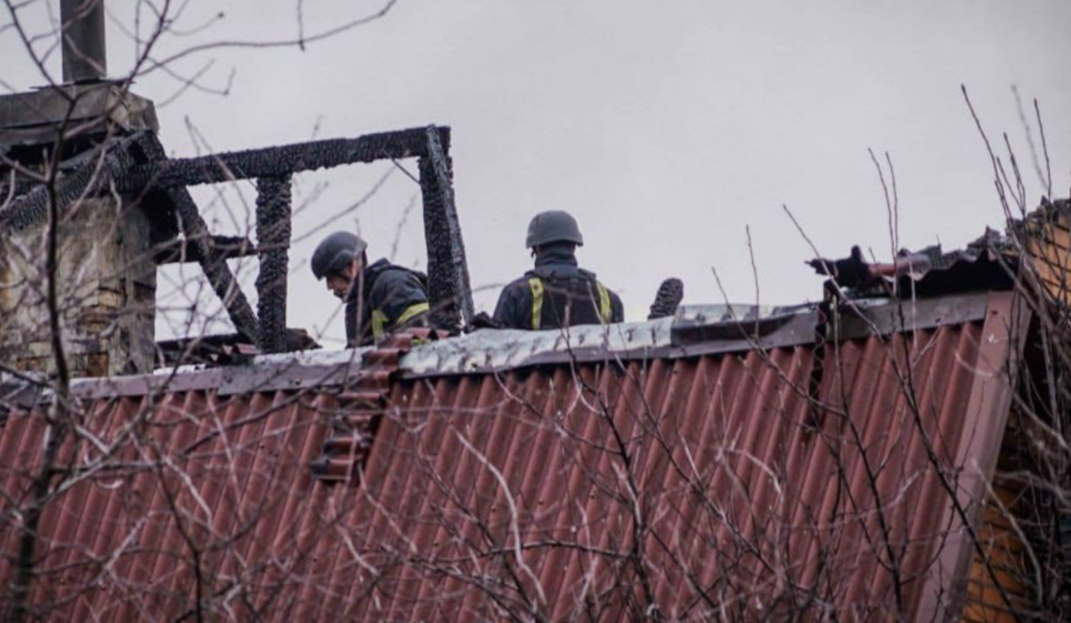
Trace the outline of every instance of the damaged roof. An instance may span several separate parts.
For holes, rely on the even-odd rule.
[[[979,543],[969,538],[986,503],[1013,396],[1012,378],[1031,316],[1012,287],[1021,259],[1006,239],[991,235],[952,255],[932,251],[929,265],[877,288],[847,291],[848,297],[788,307],[740,305],[685,306],[673,318],[542,332],[482,330],[453,338],[423,329],[401,334],[376,347],[252,356],[227,340],[216,345],[237,365],[189,365],[140,376],[76,380],[79,447],[69,437],[58,453],[68,475],[43,509],[33,602],[41,619],[185,619],[202,614],[244,620],[626,619],[655,614],[678,621],[741,617],[933,620],[958,617],[978,576]],[[20,513],[41,462],[51,396],[45,384],[0,383],[5,414],[0,439],[0,583],[11,583],[21,534]]]
[[[973,548],[943,530],[961,521],[938,471],[971,466],[957,476],[956,502],[972,508],[983,498],[1011,398],[1001,370],[1018,347],[1023,320],[1009,292],[984,292],[905,302],[878,300],[845,309],[838,340],[829,340],[815,305],[786,310],[684,308],[676,318],[557,332],[484,331],[439,341],[427,333],[397,336],[377,349],[262,356],[240,366],[162,371],[152,376],[77,381],[88,444],[75,456],[69,444],[60,453],[86,474],[55,494],[41,521],[42,542],[34,599],[44,619],[183,618],[199,607],[192,587],[200,580],[219,612],[238,619],[285,620],[499,618],[522,613],[616,621],[655,607],[666,616],[702,621],[721,609],[817,616],[820,611],[855,618],[899,612],[908,620],[931,618],[951,605],[952,581],[970,561]],[[9,500],[24,500],[46,429],[41,410],[23,397],[7,417],[0,439],[0,486]],[[911,581],[895,583],[887,569],[888,553],[866,544],[881,512]],[[17,519],[5,504],[0,582],[9,583],[19,531]],[[917,384],[917,410],[902,392],[905,378]],[[743,590],[751,596],[741,602],[726,597]],[[874,463],[890,466],[872,480]]]

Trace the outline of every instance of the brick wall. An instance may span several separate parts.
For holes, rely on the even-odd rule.
[[[61,250],[58,273],[63,340],[70,369],[75,376],[101,376],[152,371],[154,355],[155,264],[149,254],[149,223],[140,209],[123,209],[120,201],[111,197],[88,199],[69,207],[60,230]],[[0,364],[21,371],[53,372],[55,368],[46,304],[45,253],[44,226],[0,239]]]

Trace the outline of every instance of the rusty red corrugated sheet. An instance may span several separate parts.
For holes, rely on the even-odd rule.
[[[358,485],[315,481],[308,469],[341,416],[336,389],[220,396],[210,390],[92,402],[83,425],[96,441],[81,445],[79,461],[90,466],[46,506],[34,600],[47,620],[173,620],[203,615],[244,620],[358,620],[585,619],[612,621],[654,614],[681,620],[785,618],[942,619],[972,553],[962,527],[970,526],[993,466],[1010,399],[1001,370],[1013,352],[1009,294],[993,294],[985,319],[889,337],[871,337],[824,349],[819,367],[813,345],[714,356],[562,365],[392,383]],[[9,584],[19,532],[14,507],[26,497],[28,468],[40,460],[44,428],[40,414],[12,414],[0,439],[0,475],[4,491],[0,583]],[[110,447],[115,459],[95,462]]]

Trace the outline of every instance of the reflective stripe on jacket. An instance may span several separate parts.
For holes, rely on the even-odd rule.
[[[379,344],[386,335],[389,328],[403,326],[429,311],[430,307],[427,302],[412,305],[405,309],[399,317],[392,323],[387,313],[380,309],[373,309],[371,317],[371,326],[373,339],[374,343]]]
[[[499,327],[529,330],[544,330],[583,324],[599,324],[624,322],[623,304],[617,294],[600,283],[594,273],[580,268],[574,254],[575,247],[571,244],[541,246],[537,255],[535,267],[505,287],[499,297],[494,313],[494,321]]]
[[[350,346],[379,343],[388,332],[403,326],[423,323],[429,308],[425,282],[427,278],[421,273],[391,264],[385,260],[379,260],[363,270],[351,289],[351,294],[347,297],[346,314],[347,340]]]
[[[532,299],[531,312],[531,329],[538,330],[547,325],[553,324],[557,327],[585,324],[591,324],[591,314],[579,309],[581,307],[587,307],[592,303],[590,295],[585,298],[583,291],[579,292],[579,296],[570,296],[571,292],[565,291],[559,293],[559,298],[570,299],[563,305],[559,305],[554,311],[556,318],[551,318],[548,322],[544,323],[543,317],[546,310],[544,303],[546,296],[546,288],[541,277],[535,276],[528,279]],[[611,297],[608,288],[598,281],[593,281],[598,297],[597,319],[600,324],[608,324],[613,321]]]

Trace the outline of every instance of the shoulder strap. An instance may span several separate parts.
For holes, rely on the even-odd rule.
[[[383,341],[386,333],[386,328],[389,323],[389,319],[383,311],[377,309],[372,311],[371,318],[373,341],[374,344],[378,344]]]
[[[542,281],[539,277],[531,277],[528,281],[529,286],[532,296],[532,313],[531,322],[533,330],[539,330],[540,328],[544,294],[544,287]]]
[[[611,299],[608,288],[600,282],[596,281],[595,283],[599,297],[599,310],[600,316],[604,324],[610,324],[612,317],[612,308]]]

